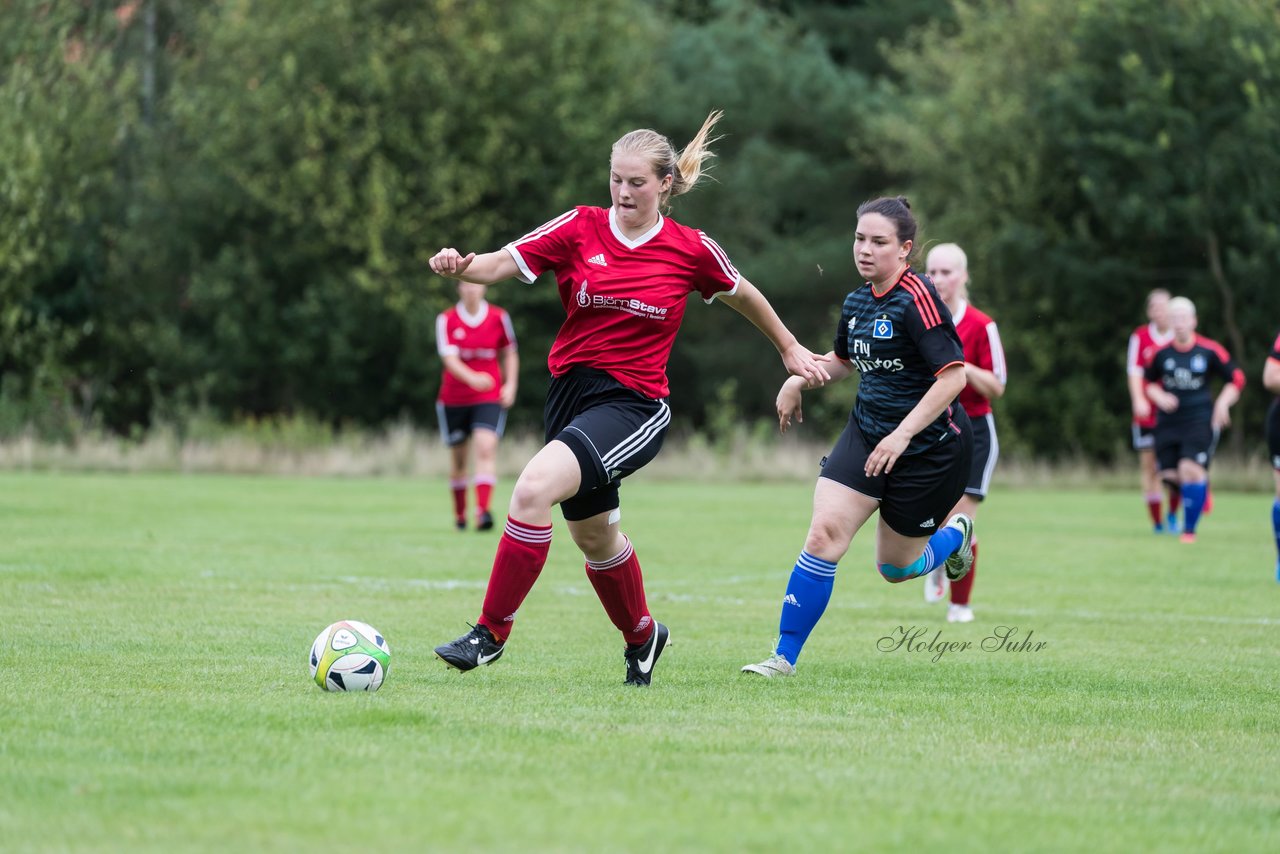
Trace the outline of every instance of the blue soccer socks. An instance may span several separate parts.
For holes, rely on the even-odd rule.
[[[892,583],[897,583],[924,575],[940,567],[963,543],[963,533],[955,527],[945,526],[936,531],[930,538],[922,554],[916,561],[905,567],[898,567],[892,564],[877,564],[877,568],[885,579]]]
[[[1183,483],[1181,489],[1184,518],[1183,530],[1184,534],[1194,535],[1199,519],[1204,508],[1207,485],[1204,481],[1199,483]]]
[[[1277,565],[1276,569],[1277,575],[1276,580],[1280,583],[1280,498],[1277,498],[1273,504],[1272,515],[1273,533],[1274,533],[1277,550]]]
[[[837,564],[820,559],[802,551],[791,573],[781,611],[779,630],[779,640],[776,651],[794,666],[799,654],[811,632],[820,619],[831,597]]]

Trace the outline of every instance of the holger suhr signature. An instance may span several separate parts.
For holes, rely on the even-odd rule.
[[[878,650],[885,653],[899,651],[930,654],[931,661],[938,662],[947,654],[974,650],[975,642],[966,640],[962,641],[944,640],[940,629],[912,626],[898,626],[889,634],[879,639],[876,645]],[[1019,628],[1012,626],[997,626],[990,635],[977,642],[977,648],[983,652],[1004,652],[1013,653],[1042,651],[1048,645],[1048,641],[1033,641],[1034,630],[1029,630],[1021,638]]]

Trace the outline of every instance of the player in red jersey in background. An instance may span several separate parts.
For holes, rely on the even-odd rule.
[[[464,531],[466,526],[468,448],[475,446],[476,527],[482,531],[494,528],[489,504],[496,479],[497,448],[505,425],[506,410],[512,406],[517,392],[519,363],[514,329],[507,311],[484,300],[486,285],[459,281],[459,303],[436,317],[437,348],[445,366],[436,405],[441,434],[451,454],[450,480],[456,527]]]
[[[504,651],[516,613],[544,567],[552,535],[552,508],[559,503],[571,535],[586,559],[586,574],[612,622],[625,637],[626,684],[646,685],[669,638],[668,629],[650,616],[639,563],[630,540],[620,532],[619,481],[656,457],[670,420],[666,365],[691,292],[709,303],[719,298],[754,324],[776,347],[788,372],[817,385],[830,379],[821,359],[799,344],[758,289],[738,273],[723,250],[708,235],[663,217],[670,198],[693,189],[711,153],[709,135],[721,114],[711,113],[693,140],[678,154],[667,138],[649,129],[632,131],[613,143],[609,168],[611,207],[577,206],[495,252],[478,255],[444,247],[429,261],[436,274],[487,284],[515,277],[531,284],[543,272],[554,271],[566,317],[547,358],[552,377],[545,406],[545,445],[527,464],[516,482],[477,625],[468,633],[435,649],[438,656],[461,671],[495,662]]]
[[[1170,343],[1153,354],[1145,372],[1148,396],[1159,410],[1155,432],[1155,450],[1161,478],[1168,484],[1178,484],[1182,494],[1184,521],[1181,539],[1183,543],[1195,543],[1197,523],[1205,505],[1209,465],[1221,430],[1230,424],[1230,408],[1238,401],[1244,385],[1244,375],[1221,344],[1196,333],[1196,312],[1192,302],[1181,296],[1169,301],[1168,314],[1174,337]],[[1227,382],[1215,399],[1211,394],[1210,375],[1216,375]]]
[[[1275,487],[1275,499],[1272,510],[1272,523],[1277,551],[1276,580],[1280,583],[1280,335],[1273,344],[1273,348],[1264,366],[1263,383],[1268,392],[1275,395],[1268,410],[1266,430],[1270,460],[1273,468]]]
[[[1155,458],[1154,435],[1157,413],[1146,393],[1144,377],[1145,369],[1155,351],[1169,343],[1173,337],[1173,332],[1168,323],[1167,310],[1170,294],[1167,290],[1158,288],[1147,294],[1146,311],[1149,322],[1137,328],[1129,337],[1126,367],[1133,416],[1132,425],[1132,445],[1139,455],[1143,490],[1154,531],[1160,533],[1166,530],[1177,534],[1177,514],[1180,504],[1180,491],[1174,484],[1168,487],[1168,516],[1162,513],[1161,485]]]
[[[992,318],[969,303],[967,257],[959,245],[949,243],[936,246],[929,252],[926,262],[927,274],[934,284],[939,296],[949,309],[963,348],[966,384],[958,399],[972,423],[974,446],[971,470],[964,494],[951,512],[951,517],[960,512],[973,520],[986,496],[999,453],[999,446],[991,402],[1004,394],[1007,377],[1004,353],[996,324]],[[949,585],[951,600],[947,615],[948,622],[970,622],[975,618],[969,604],[977,566],[979,541],[975,538],[972,544],[973,562],[968,575],[951,584],[944,572],[925,575],[925,599],[930,602],[941,601]]]

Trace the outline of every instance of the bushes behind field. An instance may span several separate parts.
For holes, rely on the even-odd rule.
[[[908,192],[922,220],[921,247],[954,240],[969,250],[975,301],[998,319],[1009,357],[1010,390],[998,408],[1003,449],[1023,456],[1106,461],[1124,452],[1128,415],[1123,370],[1125,336],[1140,321],[1144,293],[1159,285],[1197,301],[1202,331],[1231,348],[1252,380],[1228,437],[1246,454],[1261,444],[1260,365],[1280,323],[1280,76],[1280,14],[1272,3],[1123,0],[1106,4],[929,0],[884,4],[528,0],[404,4],[329,0],[281,13],[269,3],[57,3],[17,0],[0,24],[0,435],[74,444],[88,434],[142,441],[150,431],[186,436],[204,424],[308,423],[375,434],[408,423],[430,432],[439,373],[432,319],[455,298],[452,285],[425,273],[425,260],[441,244],[488,251],[576,203],[607,204],[608,145],[631,127],[656,126],[682,146],[712,107],[726,110],[712,182],[676,202],[674,216],[713,235],[811,348],[828,349],[841,296],[854,285],[849,244],[857,203],[880,192]],[[693,304],[670,365],[676,423],[713,446],[769,417],[782,369],[768,344],[732,311]],[[537,424],[545,378],[543,359],[563,313],[547,276],[534,286],[499,285],[491,296],[515,315],[525,366],[513,424]],[[809,396],[805,431],[824,440],[840,429],[853,385]]]

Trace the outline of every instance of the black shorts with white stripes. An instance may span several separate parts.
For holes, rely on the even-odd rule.
[[[605,371],[575,366],[567,373],[550,381],[544,412],[546,442],[557,438],[573,451],[579,462],[582,480],[579,493],[560,503],[564,519],[571,521],[581,520],[619,508],[619,481],[654,459],[661,448],[670,420],[670,410],[666,399],[653,400],[625,387]]]
[[[992,476],[999,454],[999,446],[993,414],[989,413],[981,416],[971,417],[971,423],[973,434],[973,453],[971,470],[965,493],[980,501],[984,500],[989,488]]]
[[[500,439],[503,434],[507,411],[497,402],[458,406],[447,406],[437,401],[436,408],[441,434],[446,445],[452,447],[464,443],[476,429],[492,430]]]
[[[1132,446],[1135,451],[1154,450],[1154,427],[1141,426],[1136,424],[1131,424],[1131,432]]]

